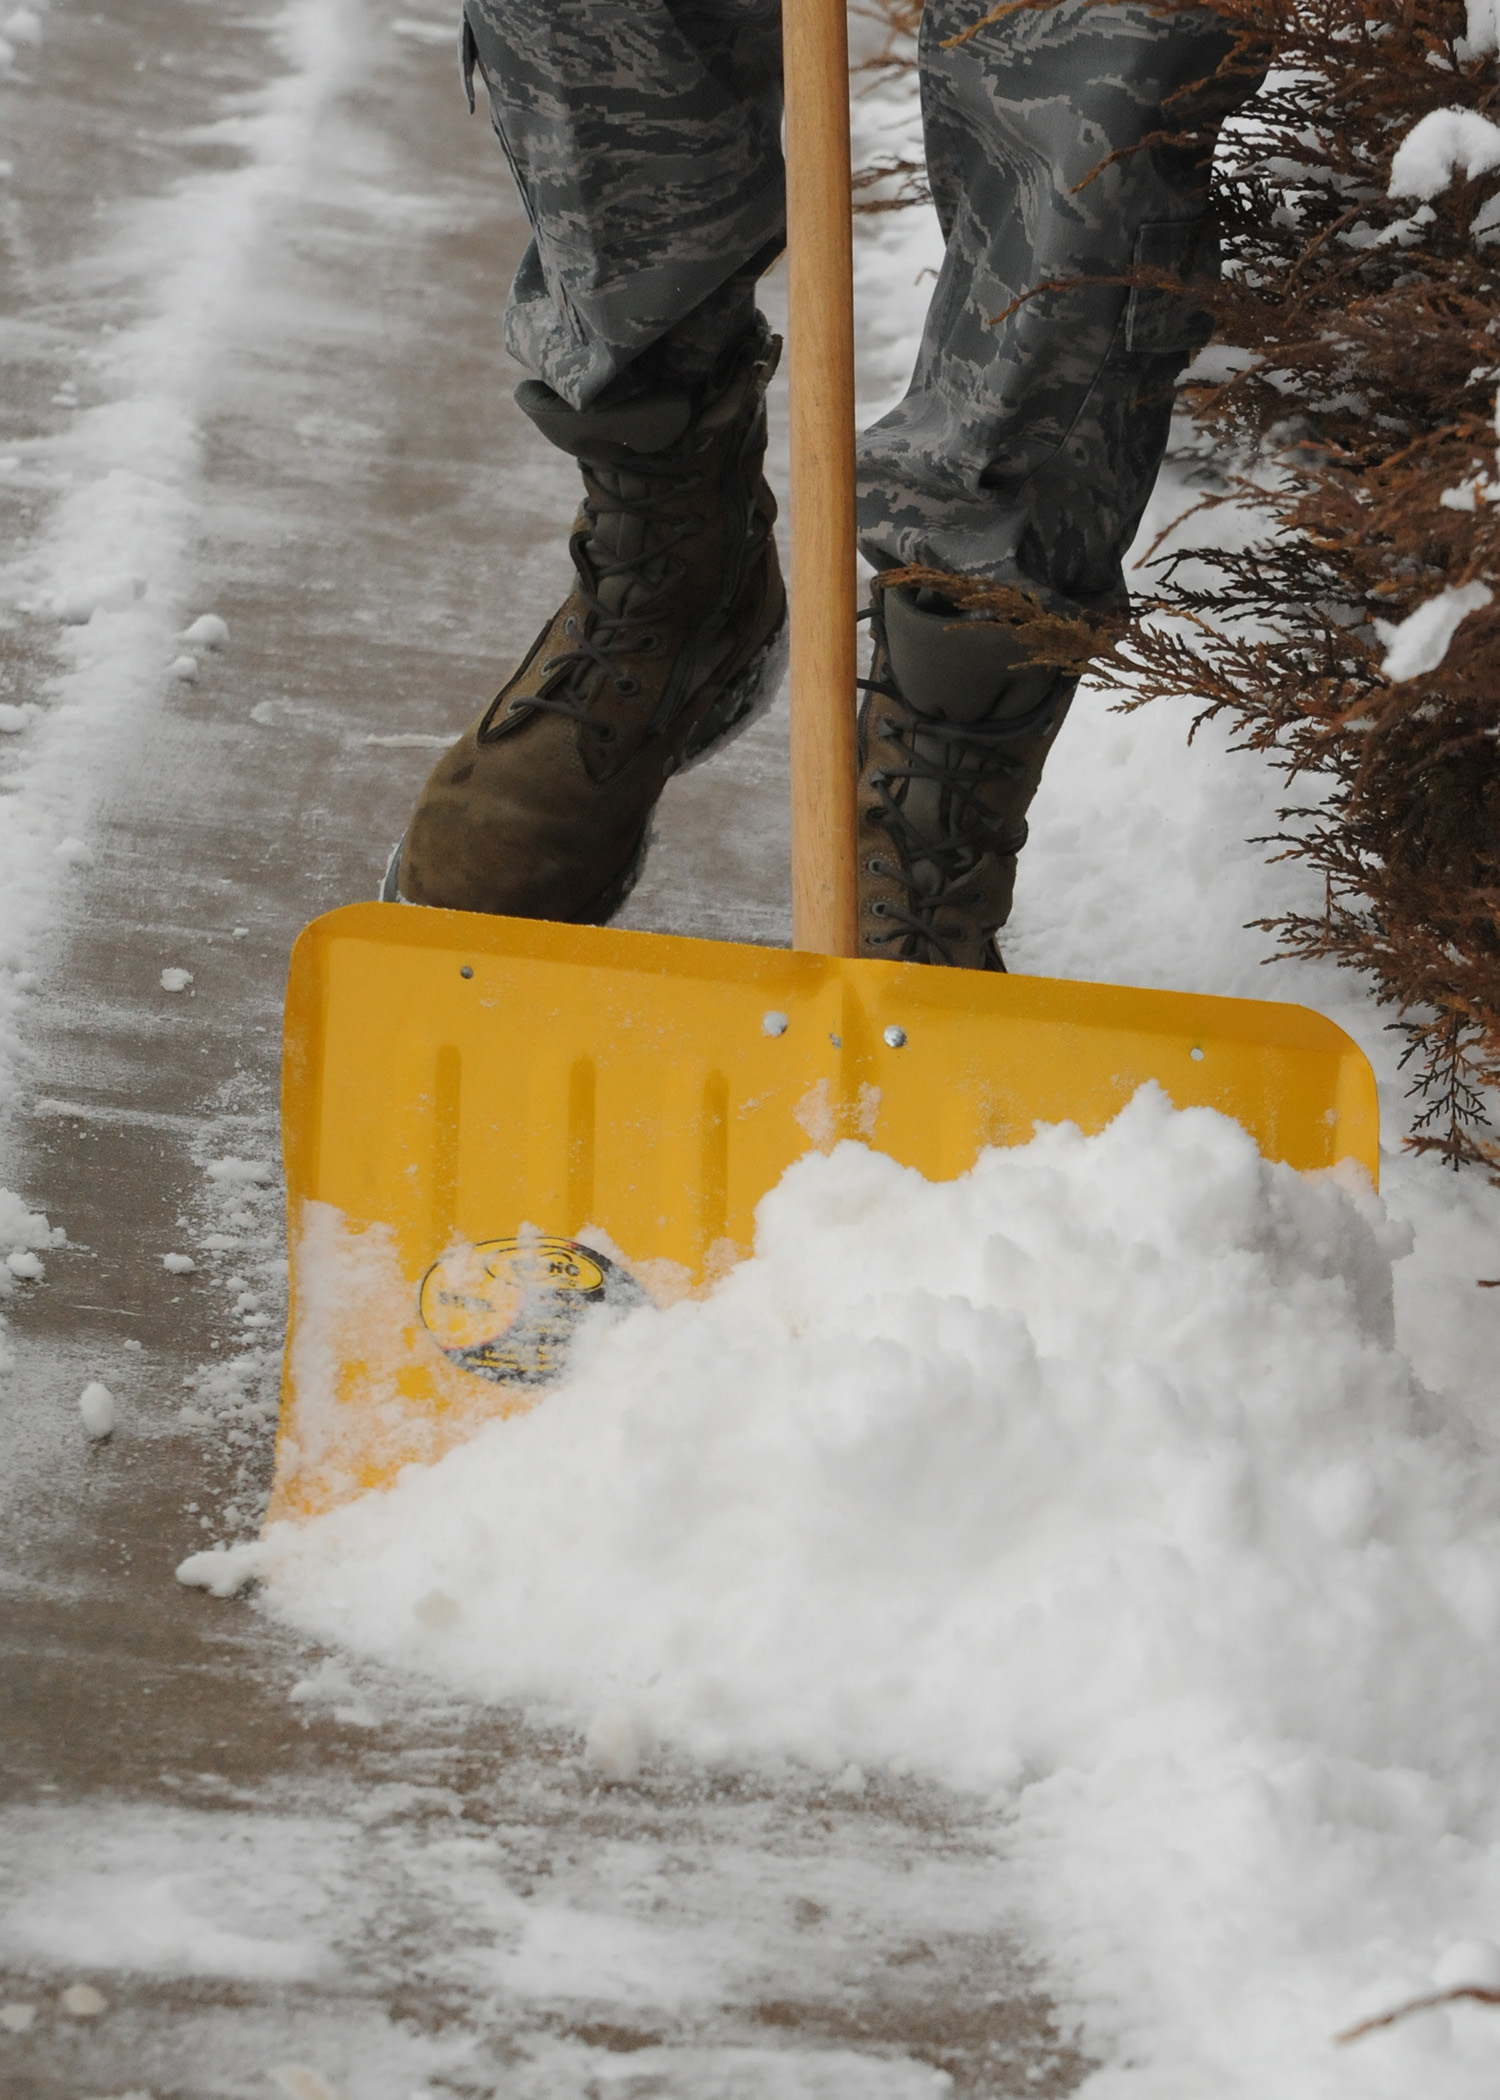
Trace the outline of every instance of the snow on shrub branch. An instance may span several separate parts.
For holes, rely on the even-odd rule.
[[[1500,165],[1500,127],[1474,110],[1448,108],[1435,111],[1420,119],[1398,149],[1393,160],[1388,193],[1393,198],[1414,197],[1428,202],[1448,189],[1459,166],[1470,181]]]
[[[1493,592],[1483,583],[1472,583],[1457,589],[1450,589],[1416,609],[1396,626],[1376,618],[1372,626],[1389,647],[1381,667],[1386,677],[1395,682],[1403,682],[1438,669],[1460,624],[1469,613],[1485,608],[1493,602]]]

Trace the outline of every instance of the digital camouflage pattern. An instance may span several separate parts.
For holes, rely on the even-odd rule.
[[[507,345],[519,362],[576,408],[588,406],[626,368],[667,337],[666,358],[691,378],[700,377],[752,319],[755,282],[784,246],[779,0],[710,0],[669,6],[665,0],[466,0],[464,69],[487,83],[492,120],[531,219],[533,237],[513,284],[506,320]]]
[[[1217,244],[1206,215],[1212,146],[1222,115],[1251,92],[1259,71],[1218,75],[1235,50],[1232,31],[1206,9],[1164,11],[1125,0],[1069,0],[1017,11],[962,43],[943,48],[975,20],[974,0],[928,0],[921,28],[921,76],[928,175],[947,245],[910,390],[902,403],[863,438],[859,525],[870,557],[1032,585],[1088,606],[1123,603],[1121,567],[1166,448],[1174,379],[1211,329],[1188,297],[1119,280],[1143,265],[1189,282],[1218,276]],[[1161,132],[1190,133],[1191,144],[1143,146]]]
[[[1156,9],[1142,0],[1024,0],[970,36],[983,0],[928,0],[920,34],[920,67],[929,176],[947,247],[908,396],[860,440],[860,544],[875,565],[914,564],[1028,586],[1053,605],[1109,610],[1124,603],[1121,563],[1149,495],[1168,436],[1173,381],[1209,329],[1190,297],[1128,275],[1161,271],[1189,285],[1217,275],[1217,247],[1207,216],[1209,166],[1218,125],[1258,85],[1259,63],[1235,54],[1231,29],[1207,8]],[[755,280],[784,243],[778,0],[465,0],[465,68],[487,84],[493,121],[523,194],[535,235],[511,289],[506,341],[521,364],[576,407],[590,403],[631,368],[698,378],[752,321]]]

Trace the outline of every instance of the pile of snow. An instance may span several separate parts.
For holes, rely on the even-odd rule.
[[[7,1189],[0,1188],[0,1251],[13,1260],[28,1251],[65,1243],[65,1234],[61,1228],[53,1228],[44,1214],[31,1210],[24,1198]]]
[[[269,1161],[245,1159],[235,1155],[228,1155],[209,1162],[205,1169],[208,1178],[219,1190],[228,1191],[238,1187],[248,1188],[265,1186],[275,1179],[275,1169]]]
[[[193,1557],[179,1575],[222,1594],[258,1575],[271,1611],[302,1630],[488,1700],[522,1700],[591,1729],[598,1763],[624,1775],[652,1737],[709,1761],[793,1758],[824,1772],[916,1769],[1007,1802],[1028,1931],[1087,2012],[1086,2042],[1116,2063],[1099,2093],[1332,2093],[1328,2036],[1344,2020],[1426,1978],[1441,1943],[1482,1928],[1500,1897],[1500,1673],[1500,1461],[1420,1385],[1392,1341],[1391,1262],[1408,1244],[1357,1178],[1303,1177],[1263,1161],[1237,1125],[1146,1091],[1098,1138],[1061,1125],[940,1185],[851,1143],[799,1163],[761,1206],[757,1252],[702,1301],[637,1312],[596,1334],[567,1386],[384,1493],[244,1548]],[[1361,2078],[1398,2056],[1401,2041],[1362,2044]]]
[[[12,1295],[18,1282],[40,1282],[46,1273],[37,1250],[66,1245],[66,1234],[62,1227],[52,1227],[44,1214],[31,1210],[24,1198],[0,1186],[0,1302]],[[14,1361],[5,1340],[7,1321],[0,1314],[0,1373],[12,1369]]]
[[[117,1411],[114,1396],[106,1385],[98,1381],[92,1381],[84,1388],[79,1401],[80,1415],[89,1437],[96,1441],[106,1440],[112,1435],[117,1421]]]

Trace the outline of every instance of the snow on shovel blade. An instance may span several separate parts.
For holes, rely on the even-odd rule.
[[[572,1337],[594,1308],[677,1298],[710,1282],[751,1250],[755,1205],[800,1154],[851,1138],[939,1180],[966,1173],[983,1147],[1026,1142],[1040,1120],[1100,1131],[1144,1083],[1156,1082],[1179,1109],[1205,1104],[1239,1120],[1267,1157],[1309,1170],[1352,1158],[1375,1176],[1378,1132],[1374,1077],[1360,1049],[1326,1018],[1298,1006],[973,972],[396,906],[352,905],[313,922],[294,949],[287,1003],[283,1101],[293,1298],[272,1518],[309,1514],[391,1481],[404,1464],[432,1460],[490,1418],[530,1406],[566,1368]]]

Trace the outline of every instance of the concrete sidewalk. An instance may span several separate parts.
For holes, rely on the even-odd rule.
[[[433,751],[482,704],[561,590],[576,481],[512,407],[498,314],[524,229],[487,126],[464,120],[447,19],[351,4],[323,9],[347,56],[296,175],[263,198],[202,396],[203,465],[182,612],[220,615],[230,636],[100,747],[105,780],[27,1022],[23,1080],[0,1175],[68,1234],[8,1305],[15,1369],[0,1378],[4,1521],[0,1765],[0,2096],[14,2100],[148,2093],[156,2100],[290,2092],[300,2100],[408,2100],[417,2095],[1059,2095],[1081,2077],[1012,1943],[1000,1833],[967,1805],[889,1780],[854,1798],[810,1777],[772,1786],[659,1760],[634,1784],[606,1785],[569,1740],[306,1651],[244,1604],[216,1605],[171,1579],[185,1552],[254,1529],[268,1479],[284,1274],[275,1166],[279,1005],[289,944],[306,918],[371,890]],[[119,1],[106,16],[56,4],[0,95],[14,171],[5,200],[5,446],[45,437],[88,399],[91,348],[149,306],[152,270],[129,261],[130,212],[236,161],[233,134],[207,129],[284,70],[290,11]],[[657,849],[626,923],[770,941],[787,935],[784,711],[777,711],[719,764],[669,789]],[[16,603],[4,627],[6,701],[42,693],[56,665],[56,618]],[[17,547],[46,527],[47,491],[0,480]],[[76,1403],[92,1378],[118,1396],[116,1436],[90,1445]],[[188,991],[163,990],[164,967],[192,972]]]

